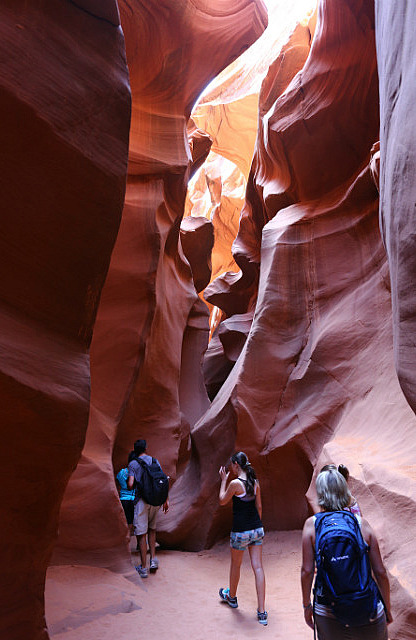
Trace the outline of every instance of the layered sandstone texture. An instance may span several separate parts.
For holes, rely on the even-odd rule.
[[[41,3],[28,3],[22,0],[5,0],[0,6],[0,93],[2,170],[1,175],[1,229],[0,302],[1,348],[0,377],[2,440],[0,465],[2,472],[0,508],[2,526],[0,600],[0,637],[6,640],[47,639],[43,605],[45,573],[57,533],[59,508],[66,484],[79,459],[85,437],[89,411],[90,377],[88,352],[98,303],[120,221],[125,189],[131,103],[124,43],[115,0],[97,2],[45,0]]]
[[[416,239],[415,235],[416,221],[416,137],[414,109],[416,90],[414,80],[416,68],[416,47],[411,28],[416,19],[416,7],[411,3],[401,0],[393,6],[386,0],[377,0],[375,4],[376,18],[376,39],[380,93],[380,162],[374,169],[379,179],[380,203],[380,224],[389,264],[391,288],[394,360],[400,385],[412,409],[416,412],[416,346],[414,338],[416,327]],[[414,542],[416,465],[414,459],[410,461],[408,455],[401,457],[400,453],[403,449],[411,455],[414,450],[415,434],[411,432],[402,436],[398,430],[389,449],[394,451],[394,456],[383,460],[388,467],[386,485],[399,513],[396,521],[386,533],[392,550],[391,563],[395,579],[401,584],[406,584],[408,597],[400,600],[400,611],[407,625],[399,627],[402,638],[414,637],[416,626],[416,613],[415,608],[416,590]]]
[[[300,529],[313,504],[313,475],[325,462],[342,462],[350,468],[352,490],[378,535],[391,580],[395,621],[389,635],[400,640],[414,639],[416,586],[413,544],[416,531],[414,345],[413,150],[413,10],[402,0],[392,8],[386,0],[368,0],[320,0],[316,16],[298,26],[282,49],[275,28],[256,43],[253,59],[243,55],[202,97],[189,120],[193,104],[210,81],[263,33],[267,23],[265,7],[259,0],[119,0],[82,0],[34,3],[6,0],[1,7],[0,101],[2,113],[3,188],[1,305],[3,446],[2,463],[3,568],[0,638],[46,640],[42,592],[65,486],[74,467],[62,504],[54,562],[93,565],[134,577],[127,544],[127,529],[113,478],[137,437],[144,437],[173,480],[170,512],[159,521],[161,544],[191,551],[208,547],[230,530],[230,510],[218,507],[218,469],[235,449],[245,449],[261,481],[266,529]],[[129,79],[133,96],[126,195],[123,208],[130,118]],[[381,129],[380,124],[375,34],[380,78]],[[118,7],[126,43],[128,76]],[[210,309],[213,335],[208,351]],[[186,185],[195,172],[187,201]]]
[[[190,429],[210,405],[203,382],[201,360],[208,343],[208,309],[198,296],[198,290],[205,287],[210,278],[210,252],[213,234],[211,221],[205,220],[181,228],[188,179],[209,151],[211,139],[193,128],[189,145],[187,126],[192,106],[208,83],[262,34],[268,22],[264,5],[256,0],[187,0],[173,1],[118,2],[125,37],[132,95],[132,113],[126,198],[119,232],[101,299],[91,347],[91,373],[92,387],[89,426],[81,460],[68,486],[61,513],[60,536],[54,561],[96,564],[128,574],[132,569],[127,543],[127,529],[114,482],[114,472],[125,466],[133,443],[138,437],[147,438],[149,452],[157,456],[172,479],[186,465],[190,452]]]
[[[315,3],[311,1],[305,9],[305,19],[295,25],[293,8],[282,17],[282,5],[278,2],[270,13],[268,29],[252,48],[243,55],[215,80],[203,95],[192,112],[192,119],[205,128],[213,140],[211,151],[205,163],[189,184],[185,214],[193,218],[204,216],[212,221],[214,228],[214,245],[211,258],[212,265],[211,284],[204,291],[204,298],[210,306],[210,342],[203,363],[205,384],[210,398],[215,396],[238,358],[250,328],[254,306],[247,312],[248,277],[253,285],[250,294],[255,302],[257,279],[250,269],[244,269],[244,275],[238,272],[244,258],[233,253],[232,249],[238,230],[247,187],[248,168],[251,164],[258,127],[260,85],[267,72],[262,91],[261,110],[265,114],[303,65],[308,57],[316,23],[316,13],[310,14]],[[243,296],[241,315],[236,300],[237,290]],[[232,283],[234,292],[233,298],[227,294]]]
[[[243,54],[214,80],[204,92],[192,112],[191,124],[206,133],[212,141],[211,150],[205,163],[189,182],[184,216],[205,217],[213,222],[214,230],[214,245],[212,253],[211,281],[225,273],[239,272],[239,268],[232,254],[232,244],[237,234],[258,128],[258,106],[261,83],[267,73],[271,83],[267,90],[272,95],[276,96],[282,93],[296,72],[301,69],[309,53],[316,18],[308,16],[316,4],[315,0],[305,0],[301,9],[299,5],[284,6],[278,1],[269,3],[268,28],[250,49]],[[222,316],[218,306],[211,306],[211,335]],[[209,290],[204,297],[209,300]]]
[[[377,50],[380,84],[380,100],[381,122],[380,135],[381,151],[380,192],[381,228],[388,255],[391,276],[393,323],[394,352],[399,381],[409,403],[416,412],[416,346],[414,338],[416,330],[416,290],[414,285],[416,277],[416,182],[414,178],[416,166],[416,133],[414,123],[414,109],[416,88],[413,80],[416,68],[415,46],[411,31],[416,17],[416,7],[411,3],[400,0],[394,7],[386,0],[377,0],[376,5]]]
[[[164,521],[162,541],[173,546],[197,549],[209,545],[229,529],[229,510],[217,506],[218,468],[236,448],[246,451],[259,476],[262,487],[266,528],[300,529],[314,499],[305,497],[314,471],[327,461],[342,462],[351,468],[353,491],[378,535],[391,579],[396,620],[391,629],[392,637],[411,638],[414,631],[416,582],[412,541],[415,535],[415,486],[416,419],[401,390],[394,365],[397,361],[400,381],[403,387],[405,366],[409,376],[412,351],[396,340],[396,356],[393,348],[391,286],[396,297],[392,310],[402,308],[400,329],[412,324],[404,309],[411,310],[412,288],[410,213],[412,206],[412,154],[401,148],[394,175],[388,175],[382,134],[380,182],[383,221],[387,216],[384,202],[406,194],[403,223],[390,215],[396,226],[395,253],[386,255],[379,228],[376,144],[379,138],[379,106],[374,7],[370,0],[320,1],[315,33],[308,59],[281,93],[280,65],[272,65],[261,89],[259,130],[233,255],[241,271],[225,275],[212,282],[205,295],[227,315],[226,324],[218,330],[222,344],[235,346],[235,363],[212,403],[193,430],[191,460],[171,491],[172,509]],[[386,76],[394,61],[414,58],[386,53]],[[387,26],[388,9],[379,4],[378,21]],[[409,121],[411,96],[398,101]],[[397,36],[396,44],[411,47],[411,37]],[[391,195],[384,196],[385,181],[390,179]],[[383,105],[398,94],[387,90]],[[388,261],[395,257],[391,284]],[[404,177],[403,191],[391,189]],[[399,119],[388,118],[389,125],[399,127]],[[406,158],[406,172],[399,173]],[[399,240],[403,236],[402,260]]]

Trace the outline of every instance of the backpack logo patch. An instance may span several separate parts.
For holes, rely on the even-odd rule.
[[[331,558],[331,562],[337,562],[341,560],[349,559],[349,555],[348,554],[346,555],[337,557],[333,557]]]

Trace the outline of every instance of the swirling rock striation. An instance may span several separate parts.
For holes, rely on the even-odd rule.
[[[211,217],[216,232],[212,259],[213,265],[212,281],[204,291],[204,297],[216,312],[219,308],[223,311],[222,318],[238,317],[244,326],[243,332],[235,332],[236,319],[232,321],[233,329],[227,333],[228,320],[223,320],[220,335],[215,340],[211,340],[204,361],[204,375],[209,395],[213,398],[226,378],[244,344],[240,337],[246,337],[252,320],[257,293],[258,273],[258,264],[252,260],[248,263],[244,253],[231,252],[237,233],[247,185],[247,175],[237,175],[237,165],[232,173],[224,171],[225,159],[219,162],[212,151],[209,159],[201,171],[207,173],[207,183],[213,193],[210,183],[214,180],[220,184],[214,210],[205,213]],[[255,123],[260,139],[263,134],[261,117],[265,115],[296,74],[302,67],[308,57],[316,21],[315,13],[302,24],[296,25],[287,42],[283,46],[279,29],[281,17],[280,13],[272,17],[268,29],[260,41],[240,61],[234,77],[226,73],[221,90],[215,87],[212,91],[214,105],[224,93],[227,103],[224,107],[226,116],[220,119],[221,142],[224,155],[229,157],[237,138],[240,142],[240,121],[235,118],[235,105],[231,99],[233,84],[237,84],[237,105],[253,99],[251,84],[254,70],[262,78],[261,67],[269,63],[269,67],[250,113],[246,107],[239,116],[251,120],[251,127]],[[193,204],[192,215],[201,215],[199,202],[203,202],[202,189],[196,190],[199,178],[191,192],[190,199]],[[230,361],[222,345],[224,336],[229,344],[235,336],[233,348],[234,355]],[[246,148],[246,163],[252,160],[253,148],[238,144],[239,154]],[[219,107],[209,111],[208,130],[212,130],[213,126],[210,120],[214,120]],[[249,78],[244,89],[248,94],[247,98],[241,98],[243,77]],[[197,112],[204,112],[204,102],[196,107]],[[211,321],[211,332],[216,326],[214,312]],[[245,61],[244,76],[240,69]],[[214,149],[219,146],[214,137]],[[247,188],[251,189],[251,177]],[[240,161],[241,170],[246,170]],[[271,58],[273,51],[277,57]],[[246,123],[245,130],[250,130]]]
[[[415,611],[414,559],[406,550],[413,532],[416,491],[414,469],[416,420],[401,391],[395,373],[391,327],[391,293],[387,259],[378,224],[377,163],[373,147],[379,137],[378,86],[375,43],[374,7],[372,2],[322,0],[319,6],[316,29],[308,59],[283,93],[262,111],[262,117],[234,254],[242,269],[242,277],[229,285],[229,295],[238,301],[233,313],[244,311],[242,279],[257,267],[259,280],[251,328],[240,356],[211,406],[192,431],[192,453],[188,467],[178,480],[172,492],[173,507],[163,535],[166,544],[194,549],[208,546],[229,528],[229,512],[217,506],[218,468],[235,449],[245,450],[258,472],[262,487],[265,527],[284,529],[300,528],[311,507],[305,498],[314,470],[327,461],[343,462],[353,469],[354,491],[378,534],[391,576],[397,620],[391,630],[409,638]],[[382,154],[380,192],[385,185]],[[246,301],[252,301],[252,292],[247,289]],[[408,523],[406,529],[401,528],[401,516]],[[227,290],[223,286],[221,294],[226,302]]]
[[[416,240],[414,231],[416,216],[416,187],[414,179],[416,163],[414,115],[415,86],[413,80],[415,68],[415,46],[411,28],[415,18],[415,6],[401,0],[394,7],[385,0],[379,0],[376,4],[376,19],[377,53],[380,84],[380,104],[381,116],[380,139],[380,206],[381,228],[388,256],[391,277],[394,349],[398,377],[403,391],[411,407],[416,411],[416,351],[414,337],[416,329],[416,293],[413,285],[416,274]]]
[[[217,506],[218,468],[236,448],[245,450],[258,472],[262,487],[265,527],[286,529],[300,528],[310,508],[305,496],[314,469],[329,461],[343,462],[352,468],[354,493],[378,534],[391,577],[396,620],[390,631],[409,639],[415,615],[414,559],[406,550],[414,533],[416,488],[414,470],[416,420],[401,391],[395,372],[391,326],[391,290],[387,258],[379,230],[377,189],[379,124],[374,12],[372,1],[338,2],[323,0],[319,6],[315,35],[307,62],[282,94],[273,100],[265,88],[280,85],[269,76],[263,93],[268,108],[260,107],[261,123],[239,229],[233,253],[242,270],[241,278],[235,273],[226,287],[220,280],[221,307],[235,315],[253,307],[253,322],[239,357],[212,404],[192,431],[192,453],[188,467],[178,480],[172,492],[173,509],[163,536],[167,544],[195,549],[208,546],[228,530],[228,511]],[[403,261],[391,272],[399,292],[412,269],[405,241]],[[390,190],[382,220],[391,220],[387,236],[398,253],[398,224],[392,222],[390,205],[393,196]],[[380,190],[382,201],[390,164],[381,153]],[[396,311],[412,298],[408,294],[395,300]],[[251,287],[258,269],[258,293],[254,301]],[[399,360],[399,375],[405,371],[406,360]],[[410,188],[404,202],[411,201]],[[397,354],[405,355],[403,344]],[[175,503],[182,515],[175,514]],[[379,21],[384,12],[379,6]]]
[[[58,513],[65,487],[78,461],[85,438],[88,419],[90,390],[89,349],[99,299],[119,226],[125,190],[130,114],[130,94],[123,36],[120,28],[116,1],[101,1],[97,14],[85,11],[86,2],[57,2],[28,3],[21,0],[5,1],[0,6],[0,93],[2,169],[1,265],[0,294],[1,354],[0,379],[2,438],[1,520],[2,524],[0,637],[8,640],[47,639],[43,594],[46,570],[58,529]]]
[[[193,278],[199,288],[198,268],[192,263],[193,273],[179,242],[187,182],[191,171],[208,149],[210,141],[200,135],[200,144],[190,149],[187,133],[187,122],[194,102],[210,80],[259,36],[266,26],[266,12],[263,4],[253,0],[172,1],[150,0],[146,2],[121,0],[119,6],[126,45],[132,95],[132,113],[126,198],[119,232],[99,307],[91,349],[91,410],[86,442],[80,462],[69,483],[61,513],[60,539],[55,561],[95,563],[128,574],[132,568],[127,546],[127,529],[114,482],[114,471],[125,465],[128,453],[137,437],[147,438],[149,451],[158,458],[172,478],[185,466],[190,454],[190,429],[210,404],[203,384],[201,361],[208,342],[208,310],[198,297]],[[88,492],[88,486],[98,487],[95,493]]]

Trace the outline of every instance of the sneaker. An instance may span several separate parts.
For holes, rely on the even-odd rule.
[[[135,567],[141,578],[143,578],[143,579],[148,577],[148,573],[146,567],[144,567],[141,565]]]
[[[268,615],[267,611],[261,612],[260,613],[257,609],[257,619],[259,623],[263,625],[267,625],[268,623]]]
[[[219,595],[221,599],[222,600],[226,602],[229,606],[233,608],[237,608],[238,606],[237,597],[231,597],[229,594],[229,588],[221,588],[219,591]]]
[[[150,561],[150,573],[155,573],[157,570],[159,565],[158,560],[157,558],[151,558]]]

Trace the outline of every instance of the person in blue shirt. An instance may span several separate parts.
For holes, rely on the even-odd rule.
[[[126,467],[120,470],[117,475],[116,478],[119,485],[119,496],[126,518],[129,529],[130,535],[133,535],[134,499],[135,501],[135,489],[129,489],[127,484],[128,478],[128,468]],[[128,458],[128,465],[134,458],[134,451],[130,451]]]

